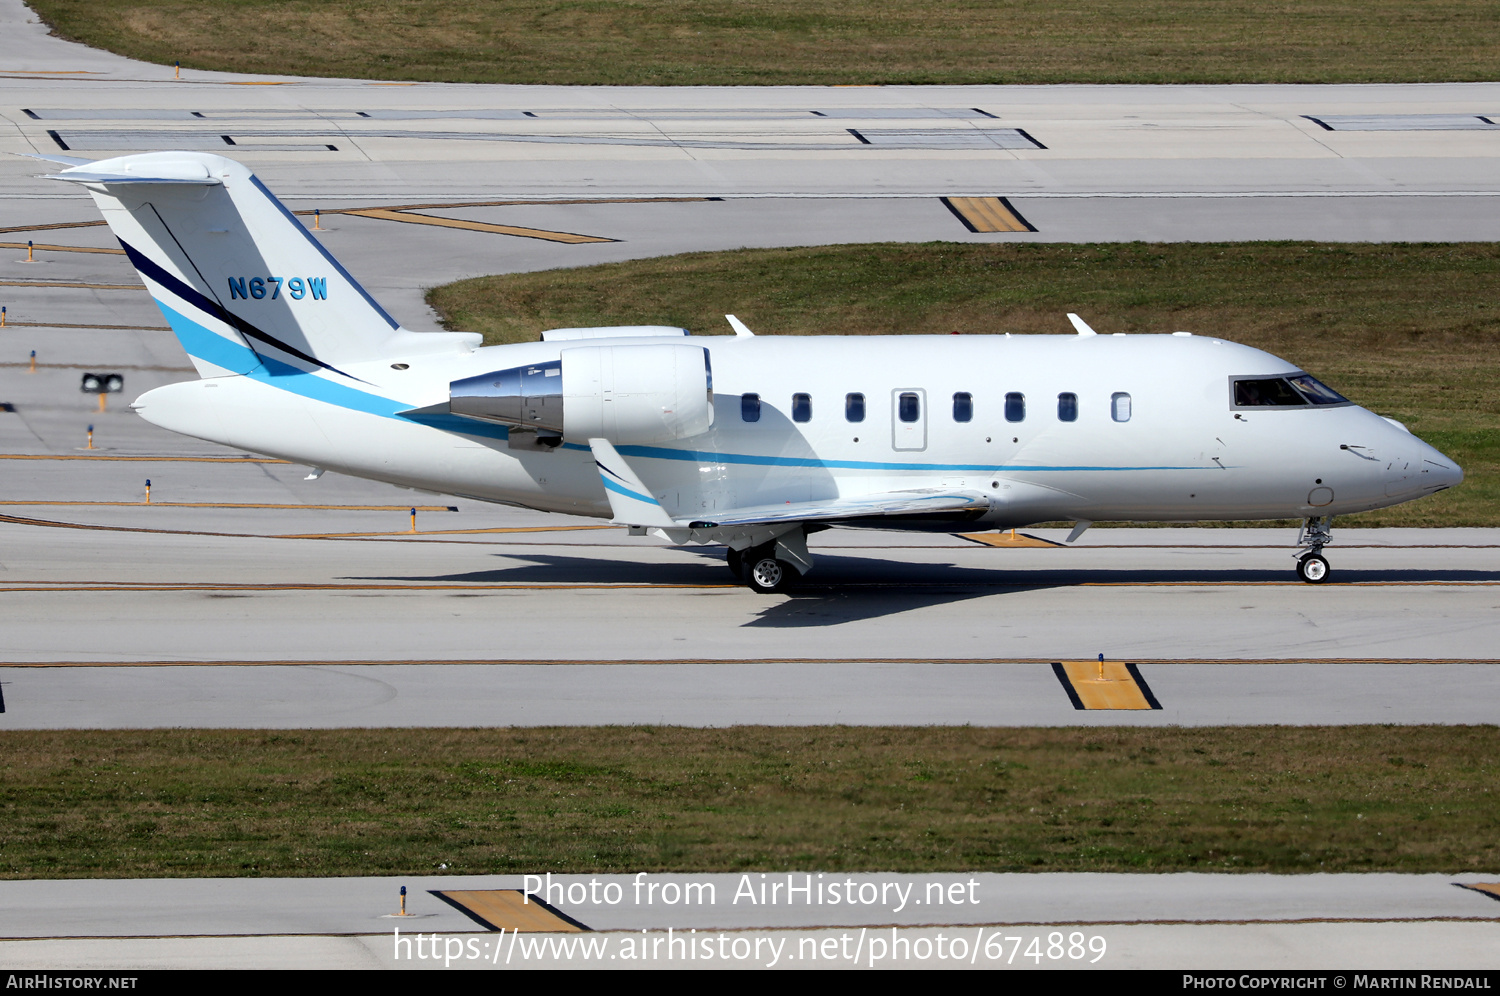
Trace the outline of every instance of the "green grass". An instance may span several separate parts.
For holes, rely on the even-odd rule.
[[[1497,244],[1140,243],[1080,245],[1030,243],[984,244],[867,245],[703,253],[584,268],[480,278],[438,287],[428,297],[450,328],[482,332],[490,343],[534,340],[544,328],[616,324],[675,324],[706,334],[728,332],[722,315],[734,312],[759,334],[1071,333],[1064,313],[1078,311],[1100,332],[1195,331],[1267,349],[1318,375],[1356,402],[1402,422],[1465,467],[1466,481],[1456,488],[1407,505],[1339,519],[1345,525],[1500,526],[1500,250]]]
[[[32,7],[63,37],[163,65],[257,73],[462,82],[632,85],[1337,82],[1491,81],[1500,62],[1500,6],[1486,0],[1365,0],[1357,3],[1272,0],[1091,0],[1087,3],[1038,3],[1027,0],[929,0],[899,4],[872,0],[286,0],[31,0]]]
[[[781,870],[1352,871],[1444,872],[1500,870],[1500,811],[1495,792],[1500,734],[1496,727],[1377,727],[1184,729],[746,728],[719,730],[635,727],[508,730],[156,731],[0,732],[0,877],[290,876],[451,873]]]

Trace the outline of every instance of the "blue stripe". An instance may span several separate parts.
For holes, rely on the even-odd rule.
[[[448,432],[500,440],[508,439],[507,427],[443,413],[415,415],[400,415],[409,405],[338,384],[270,358],[264,358],[191,320],[157,301],[188,354],[232,371],[244,362],[261,363],[245,375],[307,398],[345,408],[389,418],[398,418]],[[1118,472],[1125,471],[1186,471],[1218,469],[1192,466],[1140,466],[993,464],[944,464],[841,460],[736,454],[649,446],[621,446],[616,449],[623,456],[681,461],[811,469],[931,472],[1053,472],[1076,471]],[[608,488],[636,500],[657,504],[655,499],[611,483],[607,478],[602,478]],[[567,442],[559,448],[584,451],[590,448]]]
[[[946,464],[840,460],[720,453],[647,446],[621,446],[616,449],[623,456],[708,463],[714,462],[745,465],[826,469],[989,472],[998,470],[1019,471],[1138,471],[1219,469],[1189,466],[1097,466],[1090,465],[1062,466],[1011,464]]]
[[[132,263],[144,274],[190,304],[230,325],[247,338],[259,340],[315,366],[358,380],[338,369],[266,333],[166,271],[122,239],[118,239]],[[257,363],[261,356],[257,353]]]
[[[409,408],[408,404],[340,384],[274,359],[260,357],[251,350],[213,332],[158,301],[159,306],[189,355],[230,370],[247,361],[260,364],[244,375],[265,384],[310,399],[354,411],[411,422],[454,433],[503,440],[509,438],[506,427],[442,413],[429,415],[406,416],[399,413]]]
[[[608,477],[601,475],[600,479],[606,488],[629,498],[652,505],[658,505],[657,501],[652,497],[640,494],[622,486]]]

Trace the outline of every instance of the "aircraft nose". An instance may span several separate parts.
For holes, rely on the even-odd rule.
[[[1420,462],[1420,474],[1423,490],[1436,490],[1455,486],[1463,480],[1463,470],[1456,462],[1431,445],[1421,441],[1413,439],[1417,449],[1416,455]]]

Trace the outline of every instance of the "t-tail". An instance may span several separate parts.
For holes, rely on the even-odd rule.
[[[76,165],[51,177],[81,183],[92,196],[201,376],[311,374],[358,380],[348,369],[360,363],[445,345],[452,349],[454,337],[418,334],[402,329],[246,166],[205,152],[161,152],[97,161],[65,160]]]

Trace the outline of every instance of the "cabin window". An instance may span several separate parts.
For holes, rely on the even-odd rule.
[[[806,393],[795,393],[792,400],[792,417],[794,422],[805,423],[811,420],[812,408],[810,395]]]
[[[759,394],[742,394],[741,403],[741,415],[743,421],[752,423],[759,421],[761,412],[761,403]]]
[[[1132,399],[1130,393],[1118,392],[1111,395],[1111,418],[1117,422],[1128,422],[1132,415]]]
[[[973,403],[972,394],[965,392],[954,393],[953,400],[953,418],[955,422],[964,423],[971,422],[973,415]]]
[[[861,393],[848,393],[846,397],[846,420],[853,423],[863,422],[865,418],[866,407],[865,402],[865,396]]]
[[[1065,392],[1058,395],[1058,401],[1057,416],[1060,422],[1076,422],[1078,415],[1078,402],[1076,393]]]
[[[1008,422],[1019,422],[1025,419],[1025,401],[1024,394],[1016,392],[1006,393],[1005,400],[1005,417]]]
[[[898,398],[898,417],[901,422],[912,423],[918,422],[921,416],[919,396],[915,393],[901,393]]]

